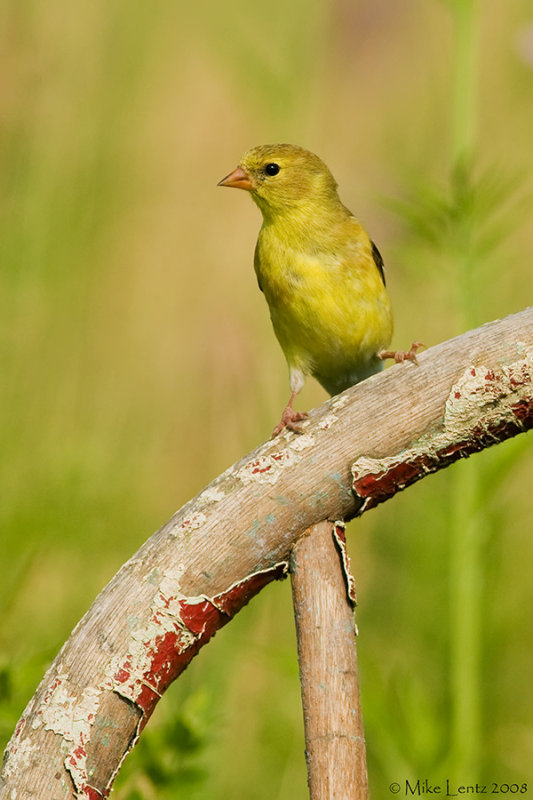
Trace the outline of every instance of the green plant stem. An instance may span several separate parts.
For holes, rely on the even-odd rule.
[[[452,248],[458,273],[459,307],[463,327],[467,329],[478,324],[476,309],[477,303],[474,278],[476,261],[472,246],[473,221],[469,213],[467,197],[472,187],[472,166],[477,137],[477,65],[478,61],[477,22],[477,0],[449,0],[453,18],[454,44],[452,101],[451,142],[452,188],[453,200],[459,213],[456,219]]]
[[[455,166],[470,163],[476,142],[477,102],[477,33],[476,29],[477,17],[477,0],[450,0],[450,6],[452,11],[454,30],[453,97],[453,110],[451,140],[452,150],[452,162]]]
[[[484,526],[480,495],[482,490],[479,472],[474,463],[469,461],[457,466],[454,478],[451,529],[451,561],[450,565],[451,587],[451,659],[452,713],[451,758],[454,772],[470,781],[476,779],[480,758],[481,712],[480,688],[481,682],[482,626],[482,596],[484,580],[481,554]]]
[[[482,599],[483,587],[482,546],[484,523],[481,511],[483,486],[477,461],[462,463],[456,469],[452,492],[450,582],[451,687],[452,701],[451,763],[454,773],[468,780],[476,779],[480,764],[481,708]],[[451,139],[452,183],[453,201],[457,212],[451,247],[457,273],[458,305],[462,327],[468,329],[477,319],[476,254],[473,244],[475,221],[468,212],[468,194],[472,184],[471,170],[476,140],[477,102],[477,0],[450,0],[454,31],[453,93]]]

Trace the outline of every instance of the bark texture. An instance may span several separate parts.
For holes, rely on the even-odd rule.
[[[367,800],[369,795],[365,744],[360,701],[355,640],[353,580],[351,575],[345,549],[344,526],[326,521],[311,528],[294,546],[291,561],[291,577],[298,646],[310,800]]]
[[[381,502],[417,479],[454,461],[533,426],[533,308],[433,347],[419,356],[419,365],[399,364],[329,400],[311,413],[300,435],[288,433],[265,443],[222,474],[171,518],[120,570],[95,601],[63,647],[22,716],[8,746],[0,779],[0,798],[52,800],[106,797],[125,755],[131,750],[161,695],[208,639],[268,582],[285,575],[292,547],[306,529],[325,519],[348,519]]]

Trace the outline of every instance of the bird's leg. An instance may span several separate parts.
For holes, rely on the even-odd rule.
[[[281,419],[272,434],[272,438],[277,436],[286,428],[296,433],[303,433],[302,429],[295,423],[305,420],[308,416],[307,412],[294,411],[293,406],[294,401],[299,390],[293,390],[289,400],[282,414]]]
[[[418,348],[425,346],[420,342],[414,342],[409,350],[410,351],[390,351],[382,350],[377,353],[378,358],[383,360],[388,359],[393,359],[397,363],[401,363],[407,360],[411,361],[418,366],[418,361],[416,356]]]

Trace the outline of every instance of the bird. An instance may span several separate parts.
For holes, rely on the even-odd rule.
[[[361,224],[339,198],[336,181],[326,164],[314,153],[294,144],[257,145],[244,154],[235,169],[218,182],[218,186],[236,188],[248,191],[261,212],[263,219],[255,248],[254,267],[259,287],[267,302],[274,331],[285,356],[289,370],[290,398],[272,435],[277,437],[285,428],[298,434],[303,431],[298,424],[309,415],[294,409],[294,403],[307,375],[313,375],[330,395],[335,395],[379,371],[385,358],[417,362],[416,352],[421,343],[415,341],[409,351],[388,351],[393,331],[393,316],[386,286],[383,260],[378,249]]]

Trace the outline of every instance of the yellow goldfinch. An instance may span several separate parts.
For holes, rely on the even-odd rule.
[[[380,370],[386,357],[416,360],[416,345],[407,353],[384,352],[391,340],[393,327],[391,307],[385,284],[383,264],[379,251],[360,224],[339,199],[335,180],[328,168],[316,155],[298,146],[279,144],[257,146],[245,153],[236,169],[220,181],[218,185],[248,190],[261,211],[263,219],[255,251],[254,264],[259,286],[268,302],[273,328],[285,355],[289,369],[291,395],[274,435],[285,428],[300,431],[296,423],[308,415],[293,410],[294,398],[302,388],[305,374],[312,374],[332,396]]]

